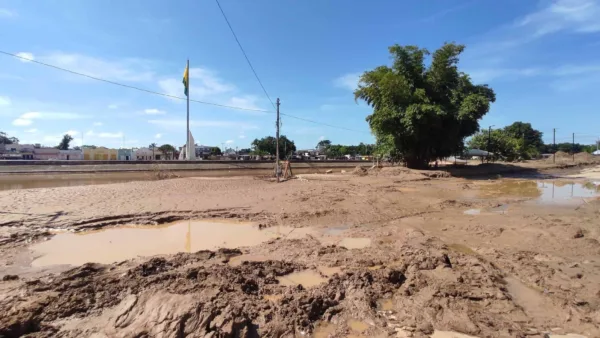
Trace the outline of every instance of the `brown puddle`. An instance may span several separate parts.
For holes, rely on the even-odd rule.
[[[227,263],[231,266],[238,266],[242,264],[244,262],[263,262],[269,260],[273,260],[273,257],[270,257],[266,255],[256,254],[242,254],[244,255],[237,256],[230,258],[229,262]]]
[[[313,337],[316,338],[327,338],[334,334],[334,333],[336,329],[336,325],[333,324],[328,322],[320,322],[315,328],[313,332]]]
[[[583,203],[582,199],[587,198],[594,198],[600,196],[600,187],[590,182],[585,183],[556,180],[544,180],[540,181],[526,180],[504,180],[497,183],[482,186],[480,190],[481,194],[485,197],[511,196],[518,197],[532,198],[534,203],[543,204],[560,204]],[[468,210],[467,214],[474,214],[474,211]]]
[[[327,281],[327,279],[323,278],[320,274],[314,271],[310,270],[303,270],[305,271],[296,272],[283,276],[277,277],[280,284],[284,286],[295,286],[299,284],[306,288],[312,287],[318,285]]]
[[[72,265],[80,265],[88,262],[107,263],[126,260],[140,256],[150,256],[176,253],[181,252],[195,252],[201,250],[214,250],[221,247],[234,248],[258,245],[269,240],[289,235],[295,228],[279,226],[261,230],[252,223],[220,222],[212,221],[183,221],[157,226],[126,226],[79,233],[66,233],[56,235],[46,242],[35,244],[31,248],[38,257],[32,262],[32,266],[41,266],[65,264]],[[304,231],[296,232],[296,236],[301,235]]]
[[[353,331],[357,333],[361,333],[369,329],[369,325],[366,323],[365,322],[353,319],[349,319],[347,323],[349,328]]]
[[[330,267],[321,266],[317,267],[317,270],[324,275],[329,277],[334,275],[335,274],[339,274],[342,272],[342,268],[340,267]]]
[[[390,311],[394,308],[392,299],[381,299],[377,301],[377,306],[378,310],[385,311]]]
[[[371,245],[371,239],[369,238],[345,238],[340,241],[338,245],[344,247],[348,249],[360,249],[368,247]]]

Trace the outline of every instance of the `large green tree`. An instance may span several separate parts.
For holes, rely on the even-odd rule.
[[[389,49],[392,59],[392,66],[380,66],[361,75],[358,87],[354,93],[356,100],[363,100],[373,108],[373,113],[366,118],[377,140],[385,140],[389,148],[400,155],[409,167],[416,168],[428,167],[430,161],[439,158],[443,158],[460,152],[464,146],[463,140],[476,132],[479,128],[479,121],[489,110],[490,104],[496,100],[493,90],[486,85],[474,85],[469,76],[458,69],[459,55],[464,51],[464,46],[448,42],[434,52],[429,66],[425,64],[426,57],[430,54],[427,49],[411,46],[393,45]]]
[[[55,148],[58,148],[60,150],[68,150],[69,148],[70,143],[73,139],[73,137],[71,135],[67,134],[65,134],[62,139],[58,146]]]
[[[268,136],[260,139],[255,139],[251,144],[253,148],[254,153],[259,154],[263,154],[276,155],[276,141],[275,137]],[[279,142],[279,149],[280,159],[284,159],[290,154],[296,151],[296,147],[294,142],[290,140],[285,136],[281,134]]]
[[[158,147],[158,150],[164,154],[166,159],[173,159],[176,149],[175,147],[169,144],[165,144]]]
[[[514,138],[518,138],[522,139],[525,147],[535,147],[540,152],[543,148],[544,143],[542,139],[543,133],[537,130],[532,128],[531,124],[518,121],[504,128],[504,132],[510,136]]]

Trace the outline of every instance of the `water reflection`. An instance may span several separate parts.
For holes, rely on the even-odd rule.
[[[47,241],[36,244],[31,247],[37,259],[33,261],[32,266],[41,266],[61,264],[78,265],[89,262],[106,263],[111,263],[141,256],[149,256],[182,252],[195,252],[201,250],[214,250],[220,247],[234,248],[257,245],[272,239],[282,237],[291,232],[294,228],[280,226],[261,230],[253,224],[249,223],[205,221],[185,221],[156,226],[125,226],[78,233],[59,233]],[[306,230],[293,232],[298,237],[309,232]]]
[[[578,182],[559,180],[544,180],[540,181],[526,180],[506,180],[499,183],[482,186],[481,193],[484,197],[500,197],[505,196],[530,198],[537,203],[544,204],[551,203],[555,204],[577,202],[581,202],[580,198],[592,198],[600,196],[600,187],[593,182]]]

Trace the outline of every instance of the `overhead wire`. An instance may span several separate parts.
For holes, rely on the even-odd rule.
[[[26,61],[34,63],[58,70],[106,83],[147,93],[180,100],[186,100],[187,98],[177,96],[150,90],[117,82],[82,73],[36,60],[25,57],[12,53],[0,50],[0,54],[2,54]],[[225,108],[240,110],[260,112],[274,114],[275,112],[270,110],[247,108],[227,105],[191,99],[190,102],[193,102],[208,105]],[[295,119],[315,124],[322,125],[333,128],[360,133],[367,133],[367,132],[355,130],[316,121],[288,114],[280,114]]]
[[[272,106],[276,109],[275,105],[271,99],[268,93],[258,75],[250,60],[241,44],[226,15],[219,1],[220,0],[215,0],[228,26],[239,47],[247,62],[252,71],[261,87],[265,95],[270,102]]]
[[[4,51],[0,51],[0,53],[31,62],[42,65],[73,74],[89,78],[95,80],[119,86],[144,92],[165,97],[182,100],[186,100],[187,98],[177,96],[150,90],[121,83],[109,80],[104,79],[90,75],[74,71],[64,68],[46,63],[36,60],[28,58]],[[262,112],[273,113],[272,111],[265,110],[232,106],[220,104],[197,100],[190,99],[189,101],[203,104],[227,108],[242,110]]]

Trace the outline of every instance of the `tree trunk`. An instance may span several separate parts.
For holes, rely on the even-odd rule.
[[[429,166],[429,160],[425,158],[418,157],[414,156],[416,157],[407,157],[405,158],[406,164],[407,167],[411,169],[427,169]]]

